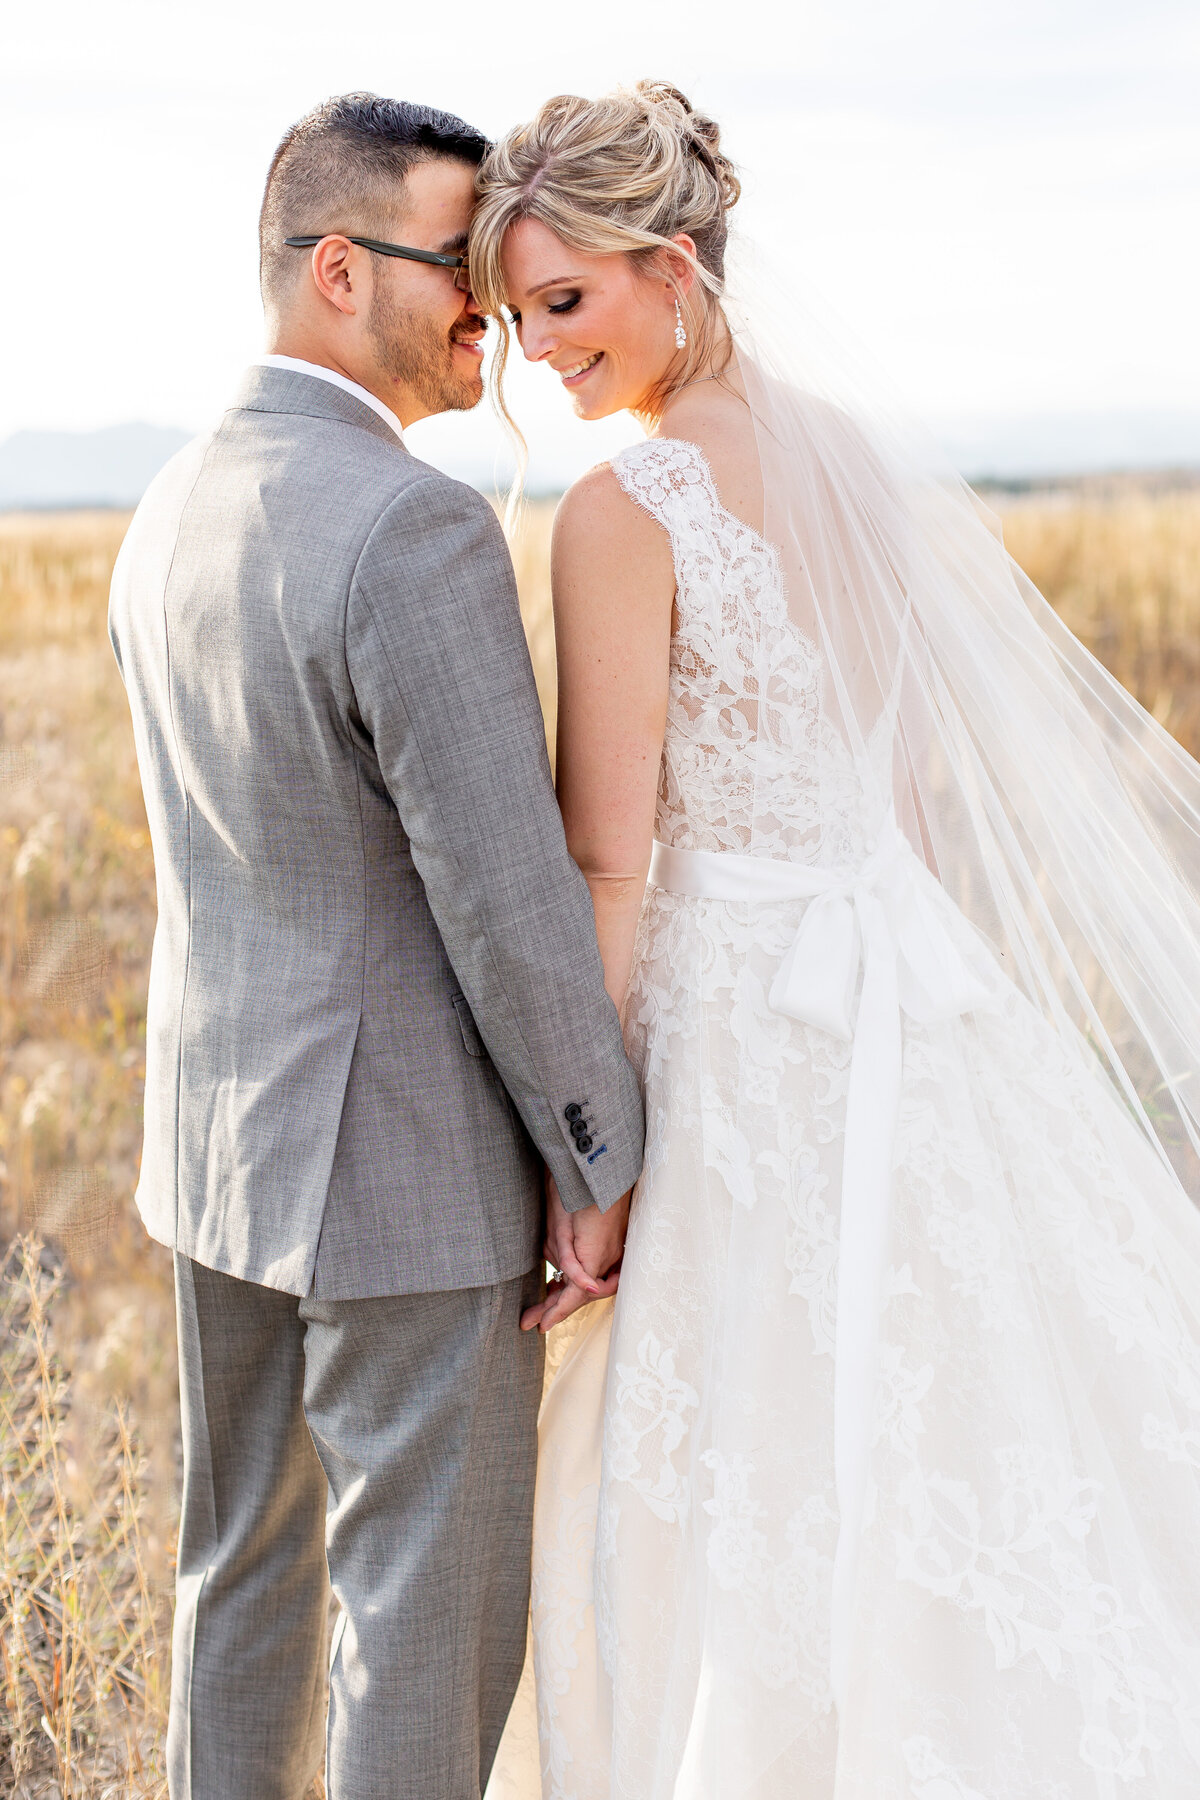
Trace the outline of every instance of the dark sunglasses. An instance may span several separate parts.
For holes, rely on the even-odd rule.
[[[447,268],[454,271],[454,287],[465,293],[470,287],[466,257],[403,246],[368,238],[338,233],[327,233],[319,235],[292,236],[284,240],[286,247],[314,248],[325,236],[346,235],[351,243],[379,254]]]

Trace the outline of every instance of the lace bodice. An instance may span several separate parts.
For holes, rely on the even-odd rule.
[[[776,858],[845,864],[862,853],[862,794],[848,754],[823,715],[821,667],[816,647],[789,617],[776,549],[721,504],[706,458],[695,444],[679,439],[652,439],[619,453],[612,466],[623,488],[670,536],[677,582],[677,625],[672,637],[667,721],[656,820],[657,838],[677,848],[759,854]]]

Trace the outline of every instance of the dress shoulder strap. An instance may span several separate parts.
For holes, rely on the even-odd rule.
[[[625,492],[662,525],[673,538],[698,525],[709,527],[721,512],[708,462],[697,445],[682,439],[654,438],[625,449],[613,457],[611,466]]]

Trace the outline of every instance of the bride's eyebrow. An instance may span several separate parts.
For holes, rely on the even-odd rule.
[[[534,285],[527,290],[527,294],[531,296],[552,287],[578,285],[579,278],[572,276],[564,276],[550,279]]]

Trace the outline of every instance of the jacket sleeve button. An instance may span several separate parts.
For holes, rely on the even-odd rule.
[[[593,1138],[585,1132],[576,1139],[576,1146],[580,1153],[586,1153],[591,1150],[593,1143]]]
[[[566,1106],[564,1116],[569,1122],[573,1122],[579,1119],[581,1115],[582,1109],[577,1103],[571,1103]]]

